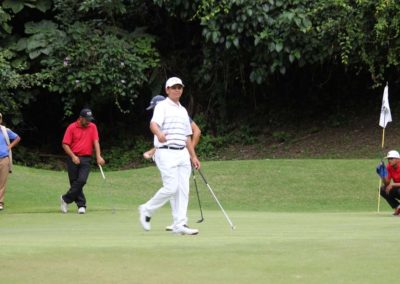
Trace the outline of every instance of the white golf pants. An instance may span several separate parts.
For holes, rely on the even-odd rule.
[[[163,185],[157,192],[143,207],[150,218],[156,210],[161,207],[170,200],[174,203],[173,210],[174,227],[184,226],[187,222],[187,210],[189,198],[189,182],[191,171],[190,157],[187,149],[186,148],[182,150],[164,149],[157,149],[155,155],[155,159],[157,166],[160,171]]]

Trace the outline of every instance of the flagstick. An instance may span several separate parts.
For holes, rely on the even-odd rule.
[[[381,113],[380,118],[379,125],[383,128],[382,133],[382,141],[381,145],[382,149],[382,154],[383,156],[384,142],[386,124],[392,121],[390,110],[388,94],[389,90],[388,89],[388,81],[385,86],[382,101]],[[382,184],[382,178],[380,178],[379,181],[378,195],[377,210],[378,214],[380,211],[380,192]]]
[[[381,212],[380,211],[380,190],[382,185],[382,181],[383,180],[379,179],[378,195],[377,209],[377,213]]]
[[[382,184],[382,180],[380,177],[379,182],[378,190],[377,203],[377,213],[381,212],[380,211],[380,191]],[[383,128],[382,133],[382,150],[384,147],[384,142],[385,132],[385,128]]]
[[[382,180],[380,177],[379,182],[378,192],[377,203],[377,213],[381,212],[380,211],[380,192],[382,184]],[[384,145],[385,129],[386,128],[383,128],[382,133],[382,151],[384,147]]]

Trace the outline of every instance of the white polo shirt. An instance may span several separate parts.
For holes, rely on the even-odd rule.
[[[165,134],[167,142],[163,143],[159,142],[157,136],[154,136],[154,146],[158,148],[162,146],[181,147],[186,147],[187,136],[192,135],[192,131],[188,114],[185,108],[179,103],[177,104],[168,98],[165,99],[157,104],[154,110],[153,115],[151,122],[155,122],[159,126],[161,131]]]

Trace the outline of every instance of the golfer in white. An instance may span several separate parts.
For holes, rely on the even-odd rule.
[[[187,111],[179,102],[184,86],[181,80],[175,76],[167,80],[165,87],[168,98],[156,105],[150,124],[150,128],[154,136],[154,145],[157,149],[155,155],[155,161],[160,171],[163,182],[163,187],[145,204],[139,206],[140,222],[144,230],[148,231],[151,229],[150,222],[150,218],[157,209],[161,207],[173,197],[175,201],[175,212],[173,228],[173,232],[181,234],[194,235],[198,234],[198,230],[187,227],[187,212],[189,193],[189,182],[191,171],[191,161],[195,168],[200,168],[200,163],[196,155],[191,139],[192,131]]]

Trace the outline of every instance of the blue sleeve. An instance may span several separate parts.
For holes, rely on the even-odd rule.
[[[18,135],[9,129],[7,129],[7,132],[10,140],[15,140],[18,136]]]

